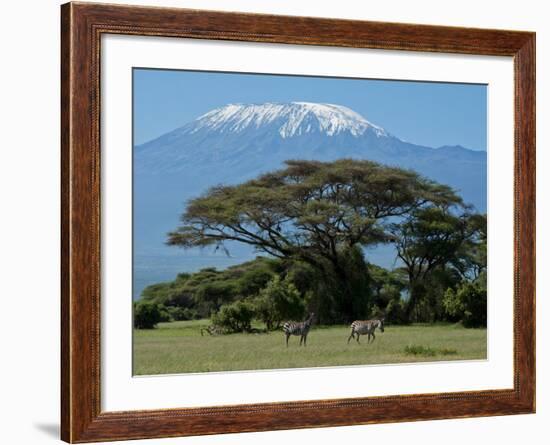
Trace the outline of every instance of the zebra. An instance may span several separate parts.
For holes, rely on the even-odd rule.
[[[372,343],[375,339],[375,329],[379,328],[381,332],[384,332],[384,318],[379,319],[365,320],[358,320],[354,321],[351,325],[351,331],[350,335],[348,339],[348,345],[352,337],[356,339],[357,343],[359,343],[359,337],[363,334],[367,334],[368,336],[367,344],[371,342],[370,340],[372,335]]]
[[[203,337],[205,332],[211,336],[222,335],[226,333],[224,329],[222,327],[215,325],[210,325],[205,328],[201,328],[200,332]]]
[[[291,335],[301,336],[300,341],[300,347],[302,344],[302,340],[305,348],[308,333],[310,328],[313,321],[314,313],[312,312],[306,320],[302,322],[285,322],[283,326],[283,330],[285,334],[286,340],[286,345],[288,348],[288,342]]]

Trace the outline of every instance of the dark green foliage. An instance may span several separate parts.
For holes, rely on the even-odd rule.
[[[476,283],[466,282],[456,291],[450,288],[446,290],[443,300],[443,305],[447,314],[452,318],[461,320],[465,327],[486,327],[487,323],[487,292],[482,286]]]
[[[418,287],[417,301],[413,312],[411,321],[430,322],[446,319],[445,312],[442,302],[442,296],[449,287],[455,288],[461,284],[461,277],[454,268],[442,266],[438,266],[429,273],[421,282],[417,283]]]
[[[394,271],[389,270],[374,264],[368,264],[368,271],[370,278],[370,286],[372,290],[374,304],[383,307],[391,300],[394,298],[399,298],[401,292],[406,286],[406,276],[398,270]]]
[[[306,306],[308,310],[315,313],[319,324],[330,324],[335,323],[335,320],[342,319],[342,315],[336,311],[335,296],[326,276],[322,278],[311,282],[310,290],[306,291],[305,296]]]
[[[269,267],[260,267],[250,268],[244,271],[244,272],[238,281],[238,291],[240,295],[251,296],[258,294],[275,276],[273,268]],[[275,266],[275,262],[271,262],[271,266]]]
[[[154,284],[147,287],[142,291],[141,299],[145,301],[150,301],[167,306],[190,307],[194,304],[191,293],[187,291],[187,283],[191,276],[190,274],[179,273],[174,281],[170,282]]]
[[[387,305],[384,313],[385,315],[385,321],[389,324],[407,324],[409,321],[406,314],[406,303],[403,299],[391,299]]]
[[[251,330],[251,322],[255,315],[254,306],[250,301],[244,300],[238,300],[233,303],[224,305],[221,308],[218,312],[212,315],[211,319],[213,324],[229,332],[247,332]]]
[[[254,260],[219,271],[214,268],[206,268],[196,273],[190,274],[179,274],[174,281],[167,283],[162,283],[149,286],[142,291],[142,300],[163,304],[168,307],[175,307],[189,309],[186,316],[192,318],[201,318],[209,317],[212,312],[217,312],[223,304],[231,303],[237,299],[256,295],[281,268],[280,261],[259,257]]]
[[[171,306],[164,307],[168,313],[170,317],[170,321],[180,321],[187,320],[200,319],[201,317],[199,313],[196,310],[188,308]]]
[[[438,304],[445,287],[441,286],[442,281],[450,279],[448,266],[455,266],[460,263],[464,253],[475,244],[479,231],[479,224],[472,224],[472,215],[465,213],[457,216],[447,207],[430,206],[413,210],[402,222],[391,225],[398,256],[404,264],[404,268],[408,276],[408,290],[407,319],[418,321],[432,321],[441,317],[442,309]]]
[[[302,261],[284,261],[288,266],[285,279],[293,284],[303,297],[305,304],[309,312],[315,312],[319,324],[329,324],[340,317],[335,309],[334,294],[329,287],[330,281],[321,271]]]
[[[486,273],[487,261],[487,215],[474,214],[469,216],[467,223],[467,227],[468,237],[458,251],[455,260],[451,263],[461,275],[465,279],[472,281],[477,281]]]
[[[371,319],[378,319],[384,317],[384,312],[380,307],[375,304],[370,309],[370,313],[368,314],[368,318]]]
[[[405,311],[405,303],[402,299],[402,294],[407,285],[406,276],[399,270],[391,271],[370,263],[368,269],[371,280],[370,285],[373,295],[373,304],[375,308],[375,315],[371,309],[371,316],[379,316],[383,315],[388,323],[397,324],[403,324],[408,322]]]
[[[380,290],[376,300],[375,299],[375,304],[381,307],[385,307],[393,301],[401,301],[402,286],[395,285],[390,283],[391,284],[384,284]]]
[[[324,271],[315,273],[315,280],[309,284],[308,297],[308,305],[312,311],[316,313],[321,321],[329,324],[350,322],[355,318],[363,318],[368,312],[371,305],[371,290],[369,286],[370,281],[369,274],[362,250],[357,246],[337,251],[338,261],[332,267],[327,265]]]
[[[362,249],[356,245],[342,251],[340,260],[341,270],[337,268],[336,273],[336,279],[333,284],[333,290],[334,294],[338,299],[336,303],[336,309],[338,313],[342,314],[341,318],[337,321],[350,322],[357,318],[362,318],[367,315],[372,304],[372,295],[370,285],[370,279],[369,270],[365,261]]]
[[[313,283],[319,280],[317,268],[316,269],[304,262],[298,261],[285,261],[285,267],[286,279],[293,284],[299,292],[303,295],[312,289],[312,283]]]
[[[468,283],[458,290],[458,295],[464,306],[464,316],[462,322],[465,327],[487,327],[487,290],[475,285],[476,284]]]
[[[199,302],[213,310],[217,311],[224,304],[233,301],[234,297],[239,294],[234,281],[230,280],[225,281],[223,280],[218,280],[206,281],[197,287],[193,295],[196,302]]]
[[[254,305],[255,317],[265,323],[267,330],[278,329],[282,321],[289,320],[299,320],[303,318],[305,310],[305,303],[295,286],[288,280],[282,280],[276,275],[266,286],[253,301]]]
[[[157,306],[159,310],[160,316],[159,322],[168,322],[173,321],[171,314],[167,307],[159,304]]]
[[[157,324],[161,321],[162,317],[161,311],[164,306],[151,302],[144,301],[140,302],[134,303],[134,327],[138,329],[151,329],[155,328]]]
[[[464,308],[460,299],[458,298],[456,290],[452,288],[448,288],[445,293],[443,297],[442,303],[445,311],[450,321],[460,321],[464,313]]]

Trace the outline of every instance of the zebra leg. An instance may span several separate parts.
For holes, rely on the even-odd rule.
[[[354,338],[355,338],[354,331],[352,330],[350,335],[347,341],[348,345],[349,344],[351,339]]]
[[[375,335],[373,331],[372,336],[372,342],[370,343],[373,343],[375,339]]]
[[[300,341],[299,346],[302,346],[302,344],[304,337],[302,334],[300,337]]]
[[[288,347],[288,343],[290,335],[287,333],[285,333],[286,339],[286,347]]]
[[[359,339],[360,335],[359,333],[356,333],[356,340],[359,345],[360,343]]]
[[[307,333],[306,333],[303,338],[304,338],[304,342],[303,344],[305,348],[306,345],[307,337]]]

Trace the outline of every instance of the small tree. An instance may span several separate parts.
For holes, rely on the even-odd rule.
[[[469,214],[465,214],[457,216],[446,206],[430,206],[412,211],[406,219],[392,226],[394,241],[398,256],[403,263],[408,276],[409,287],[408,291],[409,297],[406,309],[408,320],[412,319],[416,308],[422,298],[426,294],[429,283],[429,279],[436,269],[440,269],[455,259],[459,250],[471,235],[468,222]]]
[[[159,305],[155,303],[146,301],[141,301],[134,304],[134,324],[135,328],[140,329],[153,329],[160,322],[162,318],[161,309]]]
[[[264,322],[268,330],[277,329],[283,320],[294,319],[300,319],[304,316],[305,306],[304,302],[295,286],[286,280],[281,280],[279,276],[275,276],[260,293],[254,301],[255,310],[257,318]]]

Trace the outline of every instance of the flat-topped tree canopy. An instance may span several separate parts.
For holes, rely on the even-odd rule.
[[[428,179],[413,171],[383,165],[367,160],[342,159],[330,162],[303,160],[288,160],[284,168],[237,185],[212,187],[203,195],[190,201],[181,218],[182,226],[168,234],[168,244],[187,248],[213,245],[223,248],[224,241],[235,241],[254,246],[258,250],[280,258],[297,258],[318,267],[327,260],[337,267],[340,251],[357,246],[365,246],[390,241],[391,237],[387,226],[391,217],[402,217],[417,209],[428,205],[441,207],[462,206],[462,200],[451,188]]]

